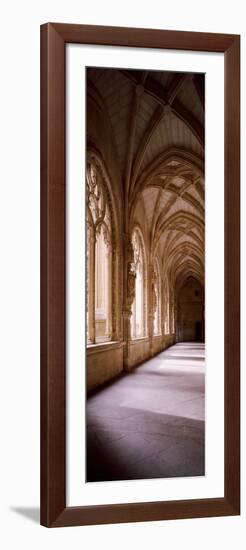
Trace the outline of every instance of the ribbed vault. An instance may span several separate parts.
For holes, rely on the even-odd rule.
[[[181,285],[189,277],[194,277],[204,287],[205,198],[204,185],[204,76],[199,74],[191,74],[121,69],[102,69],[90,68],[87,72],[88,95],[106,119],[114,149],[115,173],[119,173],[120,183],[120,193],[123,198],[122,227],[124,235],[130,234],[136,224],[141,213],[144,218],[144,229],[148,243],[148,261],[153,262],[156,256],[161,269],[161,278],[164,285],[166,276],[174,289]]]

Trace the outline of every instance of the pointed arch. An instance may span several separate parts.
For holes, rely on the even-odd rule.
[[[116,225],[116,211],[111,181],[109,177],[105,166],[101,158],[89,151],[87,156],[86,187],[87,211],[87,330],[87,343],[92,344],[117,339],[119,330],[119,317],[117,305],[118,297],[114,290],[116,285],[113,283],[119,279],[118,246],[118,239]]]

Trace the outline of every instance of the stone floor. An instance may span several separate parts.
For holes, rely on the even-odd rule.
[[[156,356],[131,372],[126,374],[87,400],[87,481],[128,480],[133,479],[196,476],[204,475],[205,471],[204,437],[205,417],[204,399],[205,395],[205,360],[204,345],[196,343],[184,343],[175,345]]]

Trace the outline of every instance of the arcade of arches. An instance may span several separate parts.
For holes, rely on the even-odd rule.
[[[92,390],[124,371],[129,371],[176,343],[187,342],[204,342],[204,236],[205,228],[204,203],[204,75],[194,74],[89,68],[87,72],[87,320],[87,375],[88,391]]]

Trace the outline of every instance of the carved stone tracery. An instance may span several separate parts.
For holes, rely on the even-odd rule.
[[[117,271],[119,260],[116,253],[118,241],[116,237],[116,227],[114,221],[115,216],[113,208],[113,204],[109,184],[101,165],[96,156],[89,155],[86,174],[87,192],[87,218],[89,243],[87,246],[87,250],[94,259],[87,258],[87,271],[90,270],[89,279],[90,295],[87,301],[89,323],[89,330],[88,341],[94,343],[96,338],[95,321],[95,267],[95,247],[100,246],[101,238],[106,246],[106,252],[105,261],[108,262],[108,288],[107,307],[109,308],[106,323],[109,327],[109,334],[111,339],[115,339],[118,331],[119,333],[119,314],[117,305],[118,301],[115,286],[115,282],[118,278]]]

